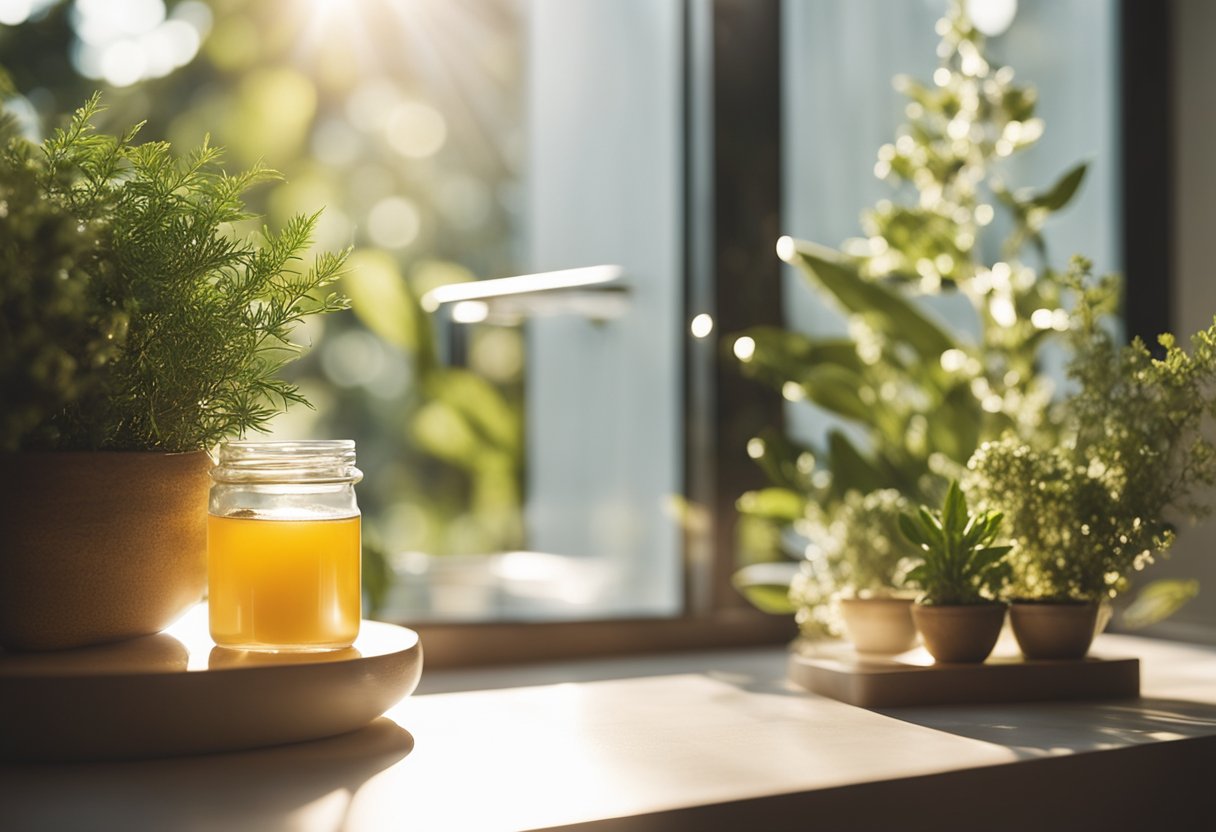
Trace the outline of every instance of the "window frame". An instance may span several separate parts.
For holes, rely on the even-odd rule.
[[[1121,144],[1120,170],[1124,229],[1136,229],[1136,234],[1123,233],[1123,267],[1125,276],[1123,314],[1128,339],[1139,336],[1150,348],[1157,349],[1157,334],[1173,330],[1174,270],[1173,216],[1174,210],[1174,110],[1171,36],[1174,0],[1146,3],[1135,0],[1119,0],[1119,44],[1120,64],[1119,93]]]

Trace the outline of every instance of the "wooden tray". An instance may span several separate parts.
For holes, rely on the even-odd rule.
[[[859,654],[846,644],[833,643],[799,648],[789,657],[788,678],[812,692],[865,708],[1069,700],[1132,698],[1139,696],[1139,659],[1091,657],[1076,661],[1027,660],[1018,655],[995,655],[983,664],[936,664],[923,647],[891,657]]]
[[[199,605],[163,633],[113,644],[49,653],[0,653],[0,759],[36,761],[125,759],[252,748],[337,735],[363,727],[415,689],[422,671],[422,647],[414,631],[380,622],[362,621],[359,637],[351,649],[324,653],[272,654],[228,650],[215,646],[208,635],[206,606]]]

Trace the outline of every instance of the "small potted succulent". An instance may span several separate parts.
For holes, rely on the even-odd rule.
[[[1161,337],[1162,356],[1155,359],[1141,341],[1119,347],[1101,322],[1116,306],[1118,295],[1115,279],[1090,280],[1088,262],[1076,260],[1069,276],[1078,299],[1068,334],[1072,355],[1068,371],[1075,390],[1061,402],[1056,416],[1062,431],[1058,442],[1038,443],[1010,435],[982,445],[968,463],[967,491],[984,506],[1005,513],[1017,546],[1012,556],[1011,624],[1024,654],[1030,658],[1077,659],[1088,653],[1101,603],[1127,590],[1131,577],[1171,548],[1176,520],[1205,516],[1211,509],[1204,495],[1216,479],[1216,446],[1204,435],[1216,413],[1216,325],[1195,335],[1189,354],[1169,334]]]
[[[801,611],[812,611],[831,629],[839,624],[847,638],[859,652],[896,654],[914,647],[917,633],[910,613],[914,595],[903,587],[901,577],[918,551],[900,535],[897,517],[910,508],[904,496],[892,489],[883,489],[864,494],[851,490],[831,511],[809,503],[805,518],[798,526],[810,542],[803,571],[791,588]]]
[[[995,545],[1003,518],[995,510],[971,514],[958,482],[954,480],[949,488],[940,513],[922,506],[915,514],[900,514],[900,530],[920,551],[922,560],[908,573],[907,581],[921,589],[922,594],[913,609],[913,616],[927,649],[939,663],[982,663],[992,651],[1005,620],[1005,604],[999,600],[1010,573],[1007,557],[1011,546]]]
[[[252,184],[276,177],[263,167],[232,175],[219,168],[219,150],[206,144],[186,158],[178,158],[165,142],[134,143],[137,129],[119,137],[97,133],[92,125],[100,107],[96,95],[45,142],[37,145],[19,136],[12,118],[0,108],[0,488],[0,647],[20,649],[55,649],[142,635],[159,630],[201,597],[205,582],[205,524],[211,448],[221,440],[263,427],[286,404],[304,401],[296,389],[275,377],[277,369],[300,352],[290,332],[307,315],[344,308],[345,300],[327,288],[341,274],[344,254],[320,254],[310,267],[299,267],[317,217],[298,217],[279,233],[264,232],[260,239],[240,236],[233,226],[250,218],[241,197]]]

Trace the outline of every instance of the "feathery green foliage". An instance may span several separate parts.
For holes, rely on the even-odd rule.
[[[38,165],[23,156],[29,147],[19,138],[12,115],[0,112],[0,201],[0,402],[0,450],[14,450],[24,437],[35,435],[52,414],[60,412],[72,401],[103,396],[101,369],[116,357],[125,337],[127,318],[118,307],[96,303],[90,293],[91,275],[108,264],[97,256],[99,242],[96,224],[83,224],[65,205],[46,198]]]
[[[346,253],[321,253],[307,269],[301,266],[302,253],[309,248],[318,215],[295,217],[278,233],[263,229],[260,240],[240,238],[232,225],[251,218],[241,197],[253,185],[280,177],[262,165],[234,175],[221,170],[221,151],[207,142],[182,159],[165,142],[135,143],[139,126],[120,137],[97,133],[92,123],[101,105],[96,94],[40,147],[9,134],[0,153],[0,200],[23,221],[7,224],[0,234],[0,261],[18,276],[0,289],[5,324],[0,333],[0,393],[15,416],[5,418],[0,449],[132,449],[182,451],[207,448],[221,440],[264,428],[272,416],[291,403],[306,403],[295,387],[275,377],[278,370],[302,351],[291,339],[292,329],[307,316],[344,309],[347,301],[328,287],[341,275]]]
[[[992,510],[971,515],[957,479],[949,487],[941,511],[933,511],[922,505],[915,514],[900,514],[899,519],[900,529],[906,539],[921,551],[922,561],[908,573],[907,581],[923,590],[922,603],[944,605],[986,603],[998,599],[1010,576],[1010,567],[1005,558],[1012,546],[994,546],[1004,515]]]
[[[1169,550],[1174,540],[1174,520],[1202,518],[1212,510],[1206,495],[1216,480],[1216,446],[1206,436],[1216,418],[1216,324],[1195,334],[1189,354],[1168,333],[1159,338],[1164,357],[1155,359],[1141,340],[1120,347],[1100,322],[1117,301],[1119,287],[1113,278],[1091,279],[1089,262],[1077,258],[1068,274],[1068,285],[1078,298],[1068,336],[1072,357],[1068,372],[1077,389],[1060,403],[1057,418],[1063,428],[1061,443],[1037,443],[1010,435],[981,446],[968,464],[967,490],[984,504],[1007,513],[1016,538],[1014,594],[1027,598],[1093,600],[1117,595],[1129,586],[1129,577]],[[1182,603],[1195,593],[1193,584],[1188,592],[1181,587],[1157,587],[1153,595]]]

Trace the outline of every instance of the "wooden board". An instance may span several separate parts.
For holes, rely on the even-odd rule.
[[[365,620],[353,648],[323,653],[257,653],[216,648],[208,635],[206,606],[199,606],[162,633],[107,645],[44,653],[0,653],[0,759],[36,761],[127,759],[251,748],[332,736],[362,728],[415,689],[422,671],[422,648],[413,630]]]
[[[1092,656],[1078,661],[1027,660],[1015,655],[996,655],[983,664],[935,664],[923,647],[891,658],[860,654],[844,643],[797,649],[789,658],[788,678],[810,691],[860,707],[875,708],[1015,702],[1133,698],[1139,696],[1139,660],[1134,658],[1109,658]]]

